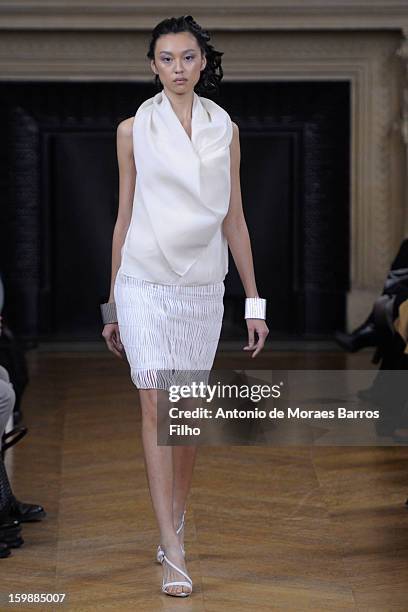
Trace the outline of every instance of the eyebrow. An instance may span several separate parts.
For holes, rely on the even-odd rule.
[[[197,50],[193,49],[187,49],[183,51],[183,53],[192,51],[194,52]],[[164,50],[163,50],[159,52],[162,53],[166,53],[172,55],[172,52]]]

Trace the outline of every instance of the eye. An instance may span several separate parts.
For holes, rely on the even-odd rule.
[[[190,59],[188,58],[194,59],[194,56],[190,55],[185,57],[187,58],[185,59]]]

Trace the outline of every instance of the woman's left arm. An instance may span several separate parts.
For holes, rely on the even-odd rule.
[[[243,210],[240,183],[240,156],[239,130],[237,124],[233,123],[233,135],[230,147],[231,187],[231,194],[228,212],[223,221],[223,232],[226,238],[245,291],[246,298],[259,297],[256,285],[250,238]],[[264,320],[247,318],[248,336],[248,344],[243,350],[254,351],[252,357],[256,356],[263,347],[269,330]],[[254,335],[255,331],[259,339],[254,344]]]

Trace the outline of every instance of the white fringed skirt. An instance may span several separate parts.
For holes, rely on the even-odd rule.
[[[213,365],[221,331],[224,308],[223,300],[225,289],[224,281],[203,285],[174,285],[158,284],[126,275],[119,270],[115,281],[114,292],[120,336],[130,368],[131,378],[137,388],[145,389],[149,388],[168,389],[170,384],[188,384],[192,381],[208,380],[208,374]]]

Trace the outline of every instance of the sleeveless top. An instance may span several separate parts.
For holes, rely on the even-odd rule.
[[[155,283],[189,285],[214,283],[223,281],[228,271],[228,243],[222,231],[222,221],[228,211],[231,190],[230,179],[230,145],[233,133],[232,124],[229,114],[212,100],[199,96],[194,91],[191,126],[192,135],[191,140],[172,107],[170,100],[163,90],[142,103],[135,114],[133,126],[133,149],[137,174],[131,219],[121,252],[121,270],[124,274]]]

